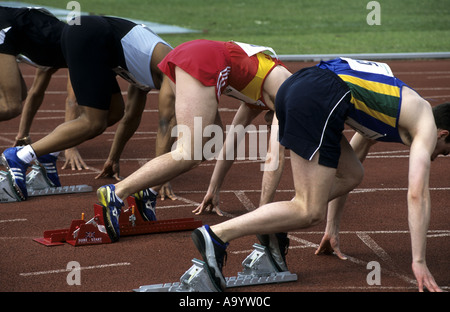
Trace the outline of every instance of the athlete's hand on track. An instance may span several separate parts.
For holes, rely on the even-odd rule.
[[[172,200],[176,200],[177,198],[172,189],[170,182],[168,182],[162,186],[159,192],[161,199],[161,200],[165,200],[166,197]]]
[[[214,194],[210,193],[206,194],[202,202],[197,208],[192,211],[194,214],[199,215],[203,213],[204,212],[208,212],[210,213],[215,212],[215,213],[220,216],[224,216],[220,209],[219,206],[219,194],[218,192]]]
[[[120,169],[119,162],[107,159],[103,167],[103,169],[101,173],[94,178],[96,179],[110,177],[114,178],[116,181],[120,181],[122,179],[119,174],[120,174]]]
[[[70,165],[72,170],[78,170],[89,169],[89,168],[84,161],[79,153],[78,148],[74,147],[65,150],[65,159],[66,159],[64,164],[61,169],[66,169]]]
[[[340,251],[339,244],[339,236],[337,235],[330,235],[326,233],[323,237],[321,242],[318,248],[315,253],[317,255],[321,254],[321,253],[329,255],[334,253],[334,254],[342,260],[347,260],[347,257]]]
[[[425,263],[421,263],[413,262],[412,265],[412,269],[418,283],[419,292],[423,292],[425,287],[431,292],[442,292],[442,289],[438,286]]]

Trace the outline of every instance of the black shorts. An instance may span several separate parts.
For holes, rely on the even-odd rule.
[[[20,54],[24,55],[34,63],[38,65],[57,68],[67,67],[66,63],[61,50],[60,40],[62,31],[66,24],[49,13],[41,9],[0,7],[0,53],[16,56]]]
[[[122,35],[130,30],[135,24],[128,21],[121,21],[119,26],[123,28],[121,33],[116,29],[119,24],[116,20],[97,16],[82,16],[80,20],[80,25],[67,25],[63,31],[61,41],[62,50],[68,66],[71,82],[79,105],[91,107],[105,110],[109,109],[112,95],[121,91],[116,79],[116,74],[112,69],[118,66],[124,66],[125,62],[122,48],[120,44],[120,39]],[[112,24],[113,21],[118,25]]]
[[[306,160],[311,160],[319,151],[319,164],[333,168],[337,168],[340,155],[340,142],[345,121],[350,104],[351,95],[348,86],[334,73],[329,70],[316,67],[310,67],[298,71],[285,81],[280,88],[276,97],[276,113],[279,120],[279,140],[281,144]]]

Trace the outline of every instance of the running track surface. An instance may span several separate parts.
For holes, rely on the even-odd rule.
[[[108,154],[116,127],[111,127],[103,134],[78,146],[80,153],[91,169],[81,171],[59,170],[62,185],[88,184],[94,188],[93,192],[81,194],[34,197],[25,202],[0,204],[0,291],[40,291],[44,292],[63,291],[111,291],[128,292],[142,285],[176,282],[191,265],[191,258],[201,258],[190,239],[190,231],[123,237],[118,243],[76,247],[69,245],[49,247],[33,242],[33,238],[42,237],[45,230],[68,228],[72,219],[79,219],[84,211],[87,220],[93,216],[93,205],[96,201],[95,191],[99,186],[114,182],[109,179],[95,180]],[[379,143],[374,147],[365,163],[366,176],[361,185],[349,196],[341,227],[341,249],[350,259],[343,261],[334,256],[313,255],[323,235],[325,222],[310,228],[289,233],[291,242],[287,259],[289,270],[298,275],[298,282],[230,289],[229,291],[271,292],[402,291],[418,291],[411,269],[411,252],[407,218],[406,194],[408,163],[408,150],[404,145]],[[432,200],[432,212],[427,243],[427,263],[438,284],[445,290],[450,289],[450,230],[449,215],[450,189],[449,178],[450,174],[449,157],[439,157],[432,165],[430,184]],[[244,213],[255,206],[259,200],[262,173],[260,169],[261,161],[237,161],[226,178],[221,195],[221,208],[228,216],[222,217],[211,214],[195,217],[205,224],[213,224]],[[395,74],[415,89],[433,105],[450,101],[450,60],[388,61]],[[191,171],[173,180],[172,185],[179,199],[174,201],[168,200],[158,202],[157,216],[160,220],[193,216],[191,212],[203,199],[214,167],[214,161],[208,161]],[[139,129],[126,147],[121,160],[121,176],[127,176],[155,155],[155,139],[157,127],[157,93],[151,91]],[[59,70],[54,76],[46,93],[45,100],[34,121],[31,135],[34,142],[46,135],[64,120],[64,107],[67,70]],[[228,249],[228,260],[224,270],[224,276],[234,276],[242,269],[241,262],[251,252],[255,237],[245,237],[232,242]],[[2,151],[12,145],[19,125],[19,118],[0,123],[0,146]],[[276,195],[276,200],[290,200],[294,194],[289,160]],[[223,96],[219,105],[224,124],[230,124],[238,105],[235,100]],[[66,267],[71,260],[81,264],[81,285],[68,285]],[[381,285],[368,285],[366,278],[372,270],[365,267],[371,261],[377,261],[381,268]],[[28,66],[22,67],[27,86],[31,85],[35,69]],[[293,72],[312,63],[286,63]],[[121,86],[126,99],[126,83],[121,81]],[[259,116],[254,125],[265,124]],[[62,155],[58,163],[59,169],[64,164]],[[349,138],[353,131],[346,129],[345,134]]]

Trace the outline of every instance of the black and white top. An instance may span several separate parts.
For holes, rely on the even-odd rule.
[[[144,91],[155,88],[150,65],[152,55],[155,47],[159,43],[170,45],[144,25],[138,25],[130,21],[120,18],[97,16],[81,16],[79,24],[69,25],[59,20],[47,11],[34,8],[12,8],[0,7],[0,53],[15,55],[23,54],[35,63],[39,65],[59,68],[68,67],[73,88],[79,105],[87,106],[107,110],[110,104],[112,94],[120,91],[116,78],[117,74]]]
[[[44,66],[54,67],[58,68],[63,67],[67,67],[60,45],[61,34],[65,24],[47,11],[41,9],[0,7],[0,53],[4,54],[15,55],[23,54],[37,64]]]

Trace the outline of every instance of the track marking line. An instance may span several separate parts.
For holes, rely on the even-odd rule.
[[[396,266],[393,260],[385,250],[375,242],[370,235],[365,232],[361,232],[357,231],[356,234],[359,239],[367,246],[381,259],[388,265],[392,268],[396,268]]]
[[[26,219],[7,219],[5,220],[0,220],[0,223],[13,222],[20,222],[29,221]]]
[[[340,231],[339,234],[354,234],[359,233],[378,234],[407,234],[411,233],[407,230],[398,230],[394,231],[382,230],[372,230],[368,231]],[[294,232],[288,232],[291,234],[304,234],[317,235],[324,234],[324,232],[322,231],[307,231],[303,232],[298,231]],[[428,233],[436,233],[439,235],[450,236],[450,230],[428,230]]]
[[[244,206],[247,211],[252,211],[256,209],[257,208],[252,202],[246,195],[244,191],[235,191],[234,193],[235,195]]]
[[[367,155],[383,155],[388,154],[405,153],[409,153],[409,149],[405,149],[405,150],[386,151],[372,152],[371,152]]]
[[[396,72],[396,75],[415,75],[413,76],[420,75],[432,75],[449,74],[450,72],[448,71],[410,71],[406,72]]]
[[[391,276],[399,278],[404,281],[411,284],[416,285],[417,285],[417,281],[406,276],[393,271],[387,269],[381,268],[381,272],[382,272]],[[308,247],[315,248],[316,250],[319,246],[319,245],[300,238],[290,235],[289,236],[290,239],[301,243]],[[345,254],[347,258],[347,260],[351,262],[362,266],[366,268],[368,262],[367,262]]]
[[[182,197],[181,197],[178,195],[176,195],[178,199],[188,204],[189,206],[198,207],[201,203],[196,202],[186,198]],[[224,217],[233,218],[236,216],[225,211],[221,210],[222,213]],[[184,205],[182,206],[186,206],[188,205]],[[160,208],[164,208],[166,207],[162,207]]]
[[[361,291],[370,290],[381,290],[385,291],[390,290],[417,290],[417,286],[367,286],[344,286],[340,287],[331,287],[327,289],[346,290],[363,290]],[[441,289],[446,290],[450,289],[450,287],[448,286],[439,286]]]
[[[355,234],[387,264],[390,269],[381,268],[381,272],[400,279],[410,284],[416,285],[414,287],[410,287],[415,289],[417,285],[417,281],[409,277],[405,274],[401,274],[395,271],[397,267],[392,259],[368,234],[409,234],[409,231],[343,231],[339,234]],[[294,246],[290,245],[289,250],[297,249],[312,248],[317,249],[319,245],[304,239],[294,236],[295,234],[300,235],[308,234],[317,235],[323,235],[323,231],[311,231],[309,232],[289,232],[289,238],[293,241],[300,243],[301,245]],[[450,237],[450,230],[429,230],[428,233],[434,233],[432,234],[428,234],[427,237]],[[335,288],[338,289],[375,289],[396,289],[397,287],[381,286],[355,287],[349,286]],[[366,268],[368,262],[356,258],[345,254],[349,261],[364,267]],[[247,254],[253,251],[251,250],[241,250],[237,251],[230,251],[231,254]],[[443,286],[442,289],[449,289],[449,286]],[[398,287],[399,289],[408,288],[408,287]]]
[[[0,237],[0,240],[15,240],[32,239],[35,237]]]
[[[177,196],[177,199],[186,203],[193,206],[198,206],[201,204],[199,203],[186,198],[179,196]]]
[[[362,192],[370,192],[383,191],[381,192],[388,191],[407,191],[407,190],[406,186],[405,188],[358,188],[353,191],[351,191],[357,193]],[[254,193],[258,193],[262,191],[260,189],[256,190],[246,189],[248,190],[221,190],[221,193],[233,193],[237,192]],[[450,187],[432,187],[428,189],[431,191],[449,191]],[[205,191],[178,191],[177,194],[193,194],[206,193]],[[293,189],[287,189],[283,190],[277,189],[276,193],[291,193],[296,191]]]
[[[59,269],[55,270],[41,271],[36,272],[22,273],[18,275],[26,277],[30,276],[34,276],[50,274],[54,274],[61,273],[70,272],[74,269]],[[80,270],[101,269],[106,268],[124,266],[128,266],[132,264],[128,262],[123,262],[121,263],[107,264],[90,266],[84,267],[80,267],[79,271]]]

